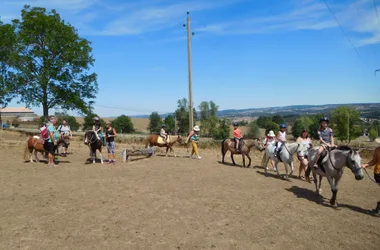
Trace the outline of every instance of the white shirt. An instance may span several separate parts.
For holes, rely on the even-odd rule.
[[[279,131],[279,140],[284,141],[286,141],[286,132]]]
[[[59,132],[62,133],[69,134],[70,130],[70,127],[67,125],[60,125],[58,128]]]

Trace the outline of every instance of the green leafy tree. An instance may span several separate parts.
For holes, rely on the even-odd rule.
[[[225,119],[219,119],[218,123],[218,127],[217,132],[213,135],[214,139],[221,140],[228,138],[230,134],[230,122],[229,120],[224,118]]]
[[[246,134],[245,133],[244,137],[249,138],[256,138],[260,137],[260,129],[257,123],[257,121],[251,121],[248,125],[248,130]]]
[[[72,26],[64,21],[55,10],[49,12],[44,8],[25,6],[21,14],[21,20],[12,20],[16,30],[17,52],[14,54],[15,62],[11,70],[17,75],[17,88],[21,101],[29,106],[43,106],[43,116],[47,118],[50,108],[59,107],[65,110],[78,110],[82,113],[90,113],[88,108],[92,103],[98,90],[97,79],[97,74],[89,72],[95,61],[92,54],[92,49],[89,41],[79,36],[77,30]]]
[[[96,116],[100,117],[97,114],[91,113],[87,115],[84,119],[83,129],[84,131],[88,130],[92,130],[93,126],[94,122],[93,124],[93,118]],[[105,122],[104,120],[100,118],[100,122],[103,129],[104,131],[105,127]]]
[[[257,119],[257,123],[260,128],[265,128],[267,124],[267,123],[272,121],[271,117],[265,116],[261,116]]]
[[[118,116],[118,117],[112,121],[112,125],[118,133],[131,133],[135,131],[132,121],[130,117],[125,115]]]
[[[276,115],[272,117],[272,121],[278,124],[284,123],[285,121],[283,117],[279,115]]]
[[[279,130],[279,124],[276,123],[272,121],[268,121],[270,122],[267,122],[264,128],[265,128],[265,134],[268,134],[270,130],[272,130],[276,135]]]
[[[356,126],[356,125],[360,124],[360,111],[356,110],[356,109],[349,106],[341,106],[332,111],[332,122],[334,126],[334,136],[338,139],[343,141],[344,140],[349,142],[354,139],[355,139],[361,135],[361,131],[360,127]]]
[[[175,112],[175,116],[177,120],[178,129],[178,133],[181,134],[188,134],[189,130],[190,132],[189,125],[189,106],[188,102],[186,98],[181,98],[183,99],[178,100],[177,104],[177,108]],[[197,113],[195,109],[193,109],[193,113],[194,121],[198,120],[197,119]]]
[[[167,128],[167,132],[171,133],[175,133],[176,132],[175,129],[176,122],[174,117],[173,115],[169,115],[164,119],[164,123],[165,123]]]
[[[314,121],[311,117],[305,116],[304,116],[296,119],[293,126],[292,127],[292,134],[294,138],[296,138],[300,136],[303,129],[306,129],[310,131],[310,127],[314,122]]]
[[[158,112],[152,112],[149,117],[149,123],[148,128],[151,133],[158,133],[160,131],[162,124],[162,119]]]
[[[214,137],[219,133],[218,128],[219,118],[217,114],[218,110],[218,106],[212,101],[209,102],[203,101],[198,107],[200,111],[200,120],[203,134],[211,135]]]
[[[15,94],[15,85],[14,87],[15,77],[14,73],[10,70],[13,63],[12,59],[12,55],[15,49],[16,37],[15,33],[14,26],[9,24],[3,24],[0,20],[0,128],[2,124],[1,109],[6,107],[10,101],[11,101]]]
[[[376,129],[372,128],[371,128],[369,132],[368,136],[370,140],[370,141],[374,141],[377,137],[377,133]]]

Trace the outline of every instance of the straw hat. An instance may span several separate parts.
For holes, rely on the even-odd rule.
[[[200,130],[199,126],[194,126],[193,130],[196,131],[200,131]]]
[[[273,131],[271,129],[267,135],[269,137],[275,137],[275,135]]]
[[[380,144],[380,138],[376,138],[375,141],[376,142]]]
[[[112,124],[111,121],[107,121],[106,124],[106,125],[111,124]]]

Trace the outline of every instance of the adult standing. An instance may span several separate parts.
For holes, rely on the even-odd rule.
[[[69,125],[68,125],[66,120],[64,119],[63,118],[62,123],[58,128],[58,132],[64,137],[65,136],[69,136],[69,139],[73,138],[72,137],[72,132]],[[67,155],[67,149],[69,145],[68,143],[64,143],[63,146],[63,154],[66,155]]]
[[[116,131],[112,126],[112,124],[109,120],[106,124],[106,130],[105,132],[107,149],[108,153],[108,163],[111,164],[111,163],[116,164],[115,153],[115,143],[114,139],[117,135]]]
[[[297,138],[296,142],[306,148],[310,148],[311,143],[312,144],[311,140],[308,135],[308,131],[309,130],[305,129],[303,131],[302,129],[301,135]],[[302,171],[305,172],[308,164],[308,159],[304,156],[306,155],[299,156],[297,155],[298,158],[300,162],[299,170],[299,174],[298,178],[301,179],[305,179],[305,177],[303,176],[301,176]]]
[[[187,144],[190,141],[192,145],[192,152],[190,158],[194,159],[194,154],[197,159],[201,159],[198,148],[199,134],[200,129],[199,126],[194,126],[193,130],[190,132],[187,138],[185,143]]]
[[[374,171],[374,179],[380,187],[380,146],[376,148],[375,148],[373,157],[371,161],[367,163],[362,165],[362,169],[363,167],[364,169],[370,166],[375,166]],[[378,201],[377,203],[377,207],[372,211],[378,215],[380,215],[380,201]],[[375,141],[380,144],[380,138],[377,138]]]
[[[52,167],[56,167],[54,160],[55,160],[55,156],[54,154],[56,146],[57,148],[57,143],[59,138],[59,134],[55,127],[56,123],[56,117],[54,116],[50,116],[49,119],[49,121],[47,125],[47,129],[49,134],[49,138],[44,142],[44,148],[47,153],[48,151],[48,166]]]

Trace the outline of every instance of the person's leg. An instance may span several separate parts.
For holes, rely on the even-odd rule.
[[[194,153],[197,157],[198,159],[202,158],[199,156],[199,152],[197,144],[195,141],[192,141],[192,145]]]
[[[320,146],[318,150],[317,154],[314,161],[313,162],[313,166],[314,168],[318,168],[318,161],[320,157],[320,155],[323,151],[325,148],[322,146]]]
[[[112,163],[112,157],[111,146],[110,142],[107,142],[107,148],[108,158],[108,162],[109,164]]]
[[[113,163],[116,164],[115,154],[116,152],[115,142],[113,140],[112,145],[111,155]]]

